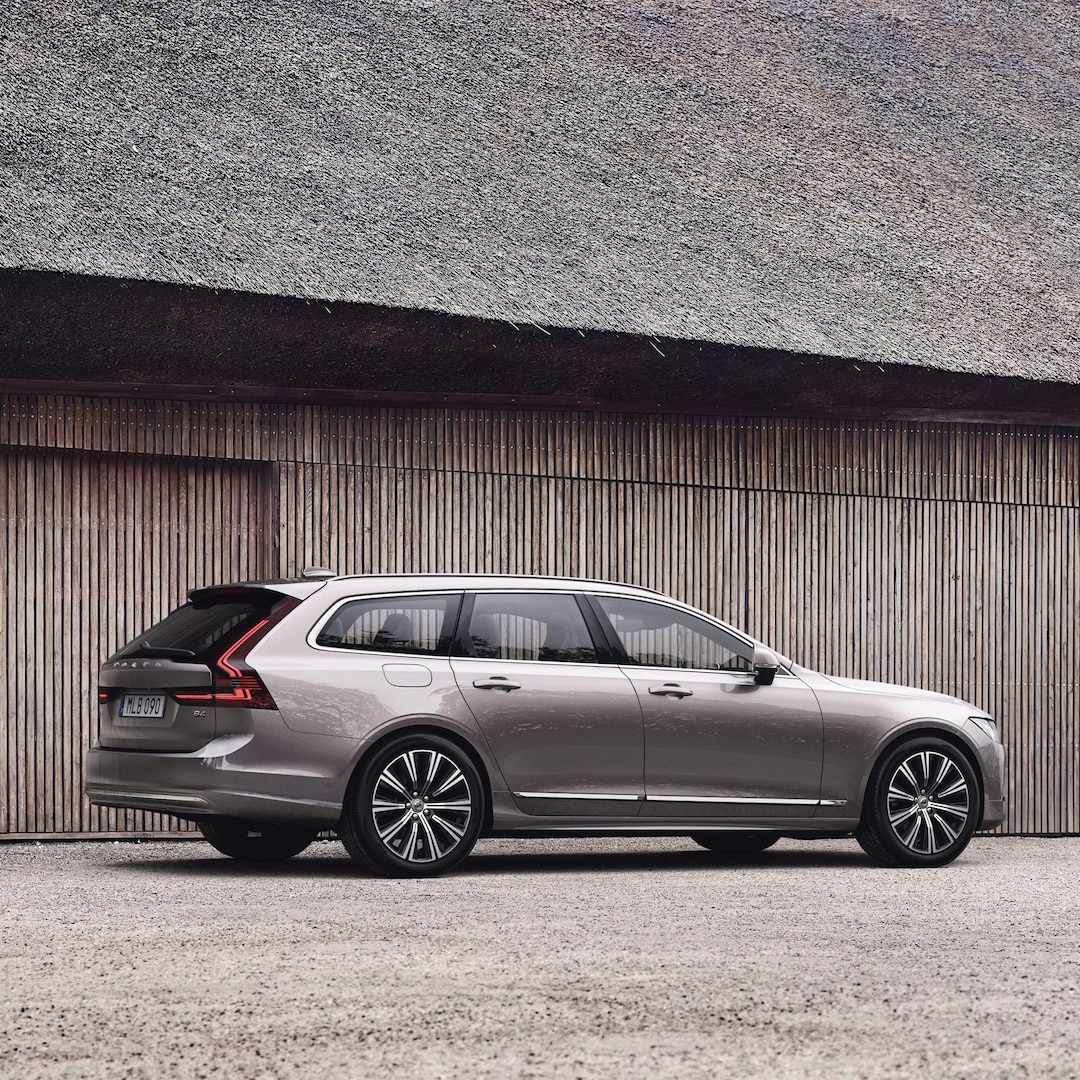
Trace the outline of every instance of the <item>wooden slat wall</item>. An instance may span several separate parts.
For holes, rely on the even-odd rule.
[[[0,750],[5,756],[0,778],[0,833],[53,834],[156,831],[189,828],[163,815],[89,808],[81,789],[83,755],[96,733],[96,669],[102,659],[179,604],[191,582],[256,576],[269,571],[275,537],[267,528],[270,465],[251,463],[0,448],[3,496],[0,502],[0,537],[7,562],[2,578],[5,629],[0,686]]]
[[[113,647],[156,619],[194,585],[257,574],[293,573],[309,562],[357,571],[484,571],[554,573],[613,578],[658,588],[722,615],[810,666],[842,675],[919,685],[974,700],[999,716],[1009,752],[1009,832],[1080,832],[1080,710],[1075,687],[1080,654],[1075,612],[1080,609],[1080,440],[1075,429],[945,424],[663,416],[531,411],[373,408],[13,396],[0,400],[0,436],[6,480],[0,528],[7,532],[6,685],[0,688],[0,746],[8,748],[0,780],[0,832],[65,832],[160,827],[152,815],[90,815],[78,791],[82,748],[92,739],[93,712],[86,706],[96,665]],[[66,653],[54,652],[61,622],[84,631]],[[70,612],[56,597],[76,597]]]

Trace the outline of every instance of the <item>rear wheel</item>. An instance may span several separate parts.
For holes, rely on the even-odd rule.
[[[779,839],[778,835],[763,832],[747,831],[718,831],[691,834],[691,839],[706,849],[717,853],[735,855],[750,854],[762,851],[774,845]]]
[[[227,818],[217,818],[198,823],[198,827],[207,841],[221,853],[241,861],[264,862],[281,861],[290,858],[306,849],[314,839],[318,830],[306,827],[266,824]]]
[[[374,874],[392,877],[427,877],[444,873],[468,856],[476,842],[484,818],[485,792],[479,772],[470,758],[457,744],[437,735],[415,734],[393,739],[364,764],[350,788],[344,807],[338,834],[351,857]]]
[[[879,865],[895,867],[935,867],[951,862],[965,849],[981,817],[981,792],[977,775],[965,755],[947,741],[926,735],[903,742],[884,757],[871,777],[856,838],[870,858]]]

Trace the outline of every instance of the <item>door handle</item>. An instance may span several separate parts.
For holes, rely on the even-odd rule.
[[[692,696],[692,691],[676,683],[665,683],[665,684],[649,687],[649,693],[653,695],[672,697],[680,699],[686,697]]]
[[[521,688],[521,684],[509,680],[504,677],[494,676],[488,679],[479,679],[473,681],[473,686],[478,689],[491,690],[498,690],[508,692]]]

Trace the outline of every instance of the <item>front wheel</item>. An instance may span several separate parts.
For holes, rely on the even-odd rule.
[[[690,838],[703,847],[715,853],[731,855],[740,855],[757,853],[770,847],[778,841],[779,836],[765,832],[747,831],[717,831],[691,834]]]
[[[887,754],[872,774],[865,798],[862,819],[855,835],[863,849],[877,865],[896,867],[937,867],[953,861],[966,847],[981,817],[981,791],[976,773],[966,756],[950,743],[936,737],[926,736],[907,740]]]
[[[198,827],[207,841],[219,852],[240,861],[263,862],[283,861],[305,850],[316,837],[318,830],[306,827],[265,824],[229,818],[216,818],[198,823]]]
[[[413,734],[393,739],[363,765],[347,794],[338,833],[350,856],[370,872],[386,877],[431,877],[445,872],[461,862],[473,849],[482,825],[485,811],[485,790],[478,770],[470,758],[456,743],[437,735]]]

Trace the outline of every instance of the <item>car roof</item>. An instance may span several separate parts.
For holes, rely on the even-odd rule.
[[[341,575],[324,579],[329,584],[347,585],[351,587],[362,586],[363,591],[380,591],[385,588],[432,589],[449,588],[462,589],[513,588],[531,591],[544,589],[577,590],[584,588],[602,588],[649,597],[668,599],[663,593],[640,586],[600,579],[539,575],[464,573],[409,573],[405,574],[371,574]]]
[[[531,591],[544,589],[577,590],[584,588],[597,588],[615,590],[623,594],[668,600],[672,598],[656,590],[640,586],[601,579],[540,575],[461,573],[396,573],[340,575],[321,571],[310,576],[285,579],[269,579],[224,583],[192,590],[200,593],[239,588],[264,588],[296,595],[307,595],[325,586],[343,586],[365,592],[379,592],[389,589],[415,590],[512,588]]]

